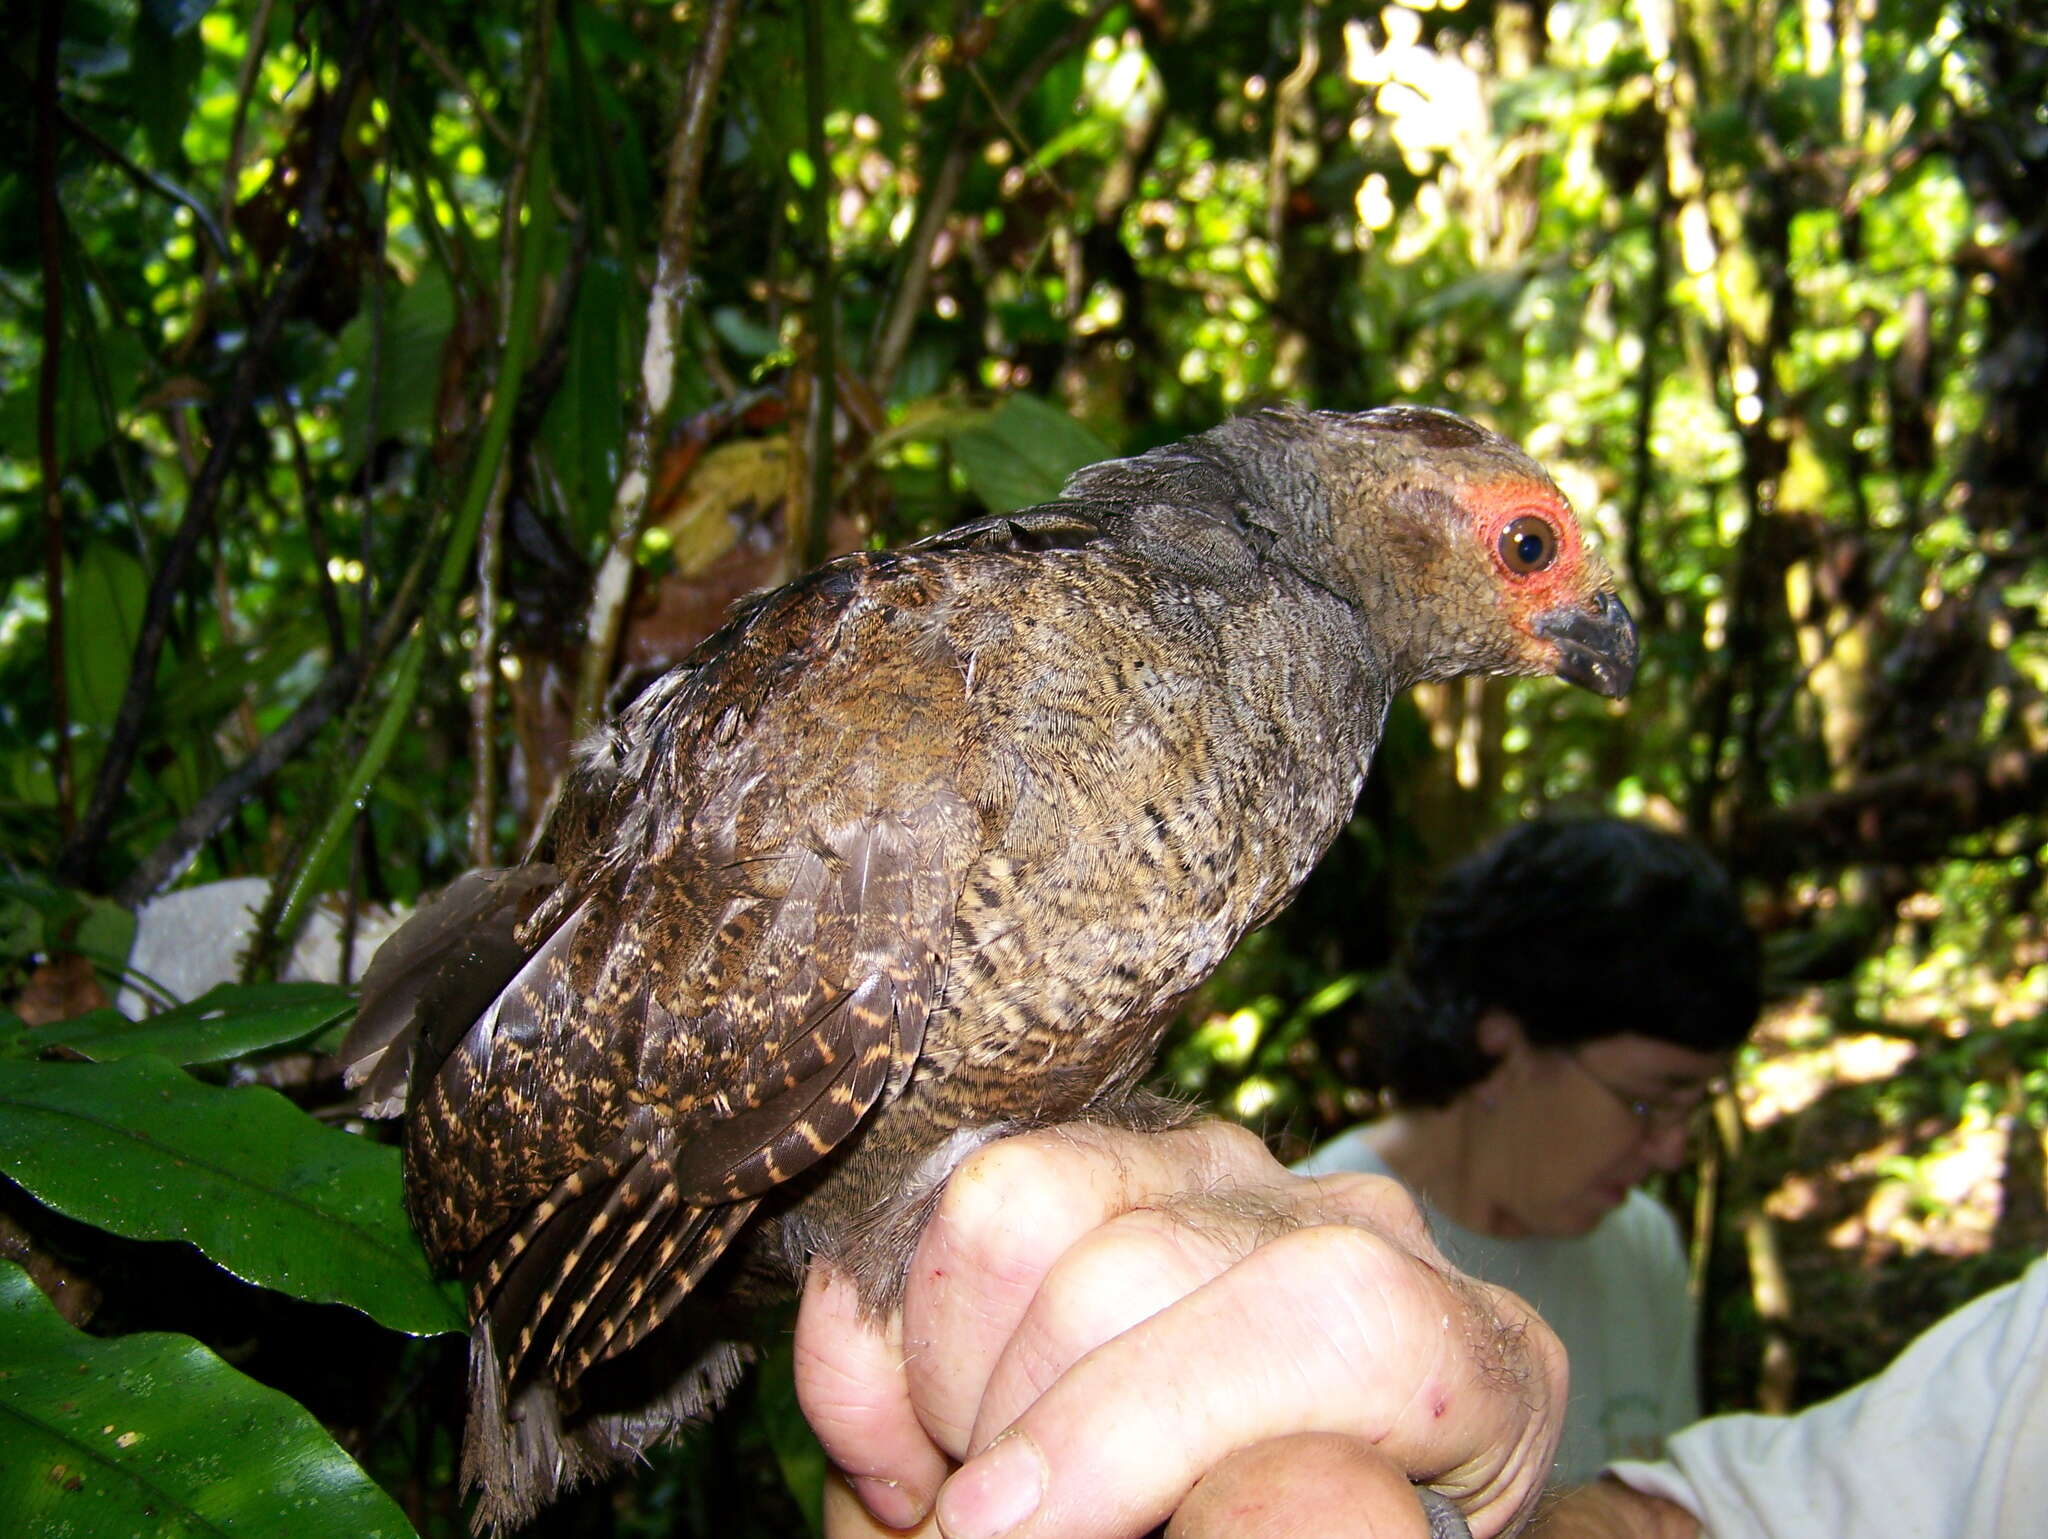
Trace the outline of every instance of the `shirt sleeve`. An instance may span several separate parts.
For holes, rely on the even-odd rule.
[[[1667,1462],[1617,1464],[1611,1472],[1636,1489],[1666,1498],[1694,1513],[1712,1539],[1797,1539],[1816,1534],[1883,1534],[1896,1539],[2016,1539],[2040,1535],[2048,1502],[2048,1261],[2041,1261],[2020,1282],[1995,1290],[1952,1314],[1922,1335],[1884,1372],[1840,1396],[1794,1416],[1735,1415],[1710,1418],[1672,1437]]]

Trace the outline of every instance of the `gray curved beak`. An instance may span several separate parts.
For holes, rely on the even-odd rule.
[[[1614,593],[1602,593],[1587,606],[1555,610],[1540,617],[1532,627],[1536,634],[1552,641],[1559,651],[1556,675],[1600,695],[1617,699],[1631,687],[1638,659],[1638,637],[1633,619]]]

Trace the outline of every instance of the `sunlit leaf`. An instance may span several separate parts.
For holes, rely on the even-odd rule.
[[[972,490],[992,512],[1007,512],[1055,498],[1072,471],[1110,456],[1111,447],[1087,427],[1041,398],[1017,393],[1006,398],[987,420],[952,436],[955,453]]]
[[[295,1539],[405,1539],[414,1532],[397,1505],[337,1446],[311,1414],[287,1396],[250,1380],[189,1337],[155,1332],[101,1340],[69,1325],[18,1266],[0,1262],[0,1476],[0,1530],[10,1535],[74,1536],[78,1539],[289,1534]]]
[[[0,1062],[0,1169],[51,1209],[131,1238],[188,1241],[238,1277],[310,1300],[348,1304],[393,1328],[418,1335],[462,1328],[464,1321],[453,1291],[435,1281],[403,1211],[397,1150],[320,1124],[268,1089],[208,1087],[160,1058],[146,1056],[110,1064]]]
[[[220,1062],[265,1048],[284,1046],[307,1038],[353,1012],[354,995],[338,986],[309,981],[220,986],[191,1002],[138,1023],[109,1008],[36,1031],[36,1040],[98,1062],[108,1062],[150,1054],[186,1065]]]

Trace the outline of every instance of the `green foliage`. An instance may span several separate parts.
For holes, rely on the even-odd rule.
[[[145,1055],[109,1063],[0,1062],[0,1169],[54,1211],[133,1239],[187,1241],[236,1276],[310,1300],[349,1304],[394,1329],[420,1335],[464,1328],[456,1294],[433,1281],[402,1209],[397,1151],[319,1124],[269,1089],[208,1087],[159,1057]]]
[[[642,423],[651,285],[692,67],[712,4],[411,7],[373,23],[359,0],[282,7],[186,0],[75,0],[62,8],[53,116],[22,88],[0,114],[0,985],[20,1013],[0,1019],[0,1190],[35,1256],[112,1277],[153,1241],[182,1240],[279,1297],[347,1302],[398,1331],[452,1330],[458,1312],[405,1233],[394,1152],[355,1129],[329,1059],[345,993],[261,985],[182,1003],[127,964],[137,904],[172,881],[281,876],[251,967],[261,978],[321,901],[364,915],[525,845],[564,757],[598,571],[636,467],[652,488],[617,668],[590,671],[598,694],[674,661],[744,589],[795,569],[814,400],[835,403],[834,544],[881,544],[1049,497],[1077,464],[1146,447],[1273,397],[1337,408],[1408,399],[1473,412],[1525,441],[1575,502],[1643,625],[1644,664],[1625,707],[1533,679],[1420,693],[1397,708],[1357,820],[1289,915],[1248,942],[1191,1004],[1162,1068],[1168,1082],[1278,1135],[1319,1137],[1370,1106],[1345,1050],[1428,874],[1500,824],[1550,806],[1599,805],[1688,827],[1740,866],[1771,937],[1778,1003],[1746,1086],[1750,1144],[1732,1154],[1727,1220],[1777,1213],[1813,1311],[1891,1343],[1944,1294],[1896,1298],[1866,1278],[1926,1261],[1975,1280],[2048,1238],[2017,1130],[2048,1123],[2048,828],[2048,567],[2040,557],[2048,326],[2040,125],[2048,51],[1982,0],[1755,12],[1722,0],[1685,11],[1668,38],[1619,0],[1550,5],[1090,7],[1030,0],[960,17],[928,0],[828,6],[824,157],[810,156],[800,7],[743,6],[708,115],[664,418]],[[726,1466],[741,1446],[815,1495],[816,1453],[771,1385],[739,1425],[552,1522],[559,1533],[744,1532],[706,1491],[759,1505]],[[457,1533],[442,1402],[414,1392],[429,1345],[344,1404],[305,1387],[320,1341],[279,1352],[267,1327],[252,1360],[321,1413],[429,1533]],[[346,1464],[303,1418],[211,1465],[160,1457],[254,1502],[289,1449]],[[371,1531],[383,1522],[345,1482],[236,1519],[246,1531]],[[1812,1059],[1826,1085],[1792,1139],[1771,1076]],[[2010,1154],[2003,1203],[1952,1185],[1990,1139]],[[187,1281],[162,1318],[239,1352]],[[72,1439],[49,1380],[16,1376],[0,1388]],[[134,1335],[76,1345],[95,1364],[176,1352]],[[194,1404],[244,1381],[189,1346]],[[819,379],[815,298],[836,308],[838,372]],[[1810,1391],[1861,1362],[1821,1331]],[[138,1022],[95,1007],[122,985],[169,1009]],[[1855,1077],[1869,1043],[1908,1045],[1888,1081]],[[804,175],[831,196],[826,251],[804,220]],[[5,1317],[24,1354],[57,1352],[29,1309]],[[15,83],[36,83],[35,27],[9,37]],[[1713,1280],[1747,1350],[1739,1269]],[[1806,1169],[1849,1172],[1802,1209]]]
[[[248,1057],[263,1050],[295,1045],[354,1014],[354,997],[342,988],[320,983],[273,983],[241,986],[220,985],[195,1000],[136,1023],[112,1008],[94,1010],[40,1030],[38,1045],[104,1063],[150,1054],[186,1066],[214,1064]]]
[[[340,1539],[408,1539],[414,1531],[397,1505],[336,1447],[315,1419],[290,1397],[246,1378],[194,1340],[160,1332],[100,1340],[68,1325],[23,1271],[0,1261],[0,1334],[7,1364],[0,1372],[0,1412],[7,1422],[7,1457],[0,1461],[0,1519],[16,1534],[129,1535],[289,1534]]]
[[[1009,396],[984,421],[951,434],[952,447],[969,488],[991,512],[1004,513],[1053,499],[1072,470],[1108,457],[1111,449],[1094,433],[1040,398],[1021,394]]]

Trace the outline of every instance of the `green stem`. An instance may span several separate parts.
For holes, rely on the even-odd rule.
[[[388,758],[417,695],[423,669],[426,638],[444,633],[469,573],[481,520],[508,443],[537,312],[554,223],[550,162],[544,140],[537,145],[525,201],[527,224],[521,242],[513,305],[498,376],[465,491],[456,512],[425,613],[398,656],[388,694],[365,746],[293,874],[274,931],[280,954],[288,947],[317,892],[322,872],[340,846]],[[508,208],[506,235],[521,211]]]

